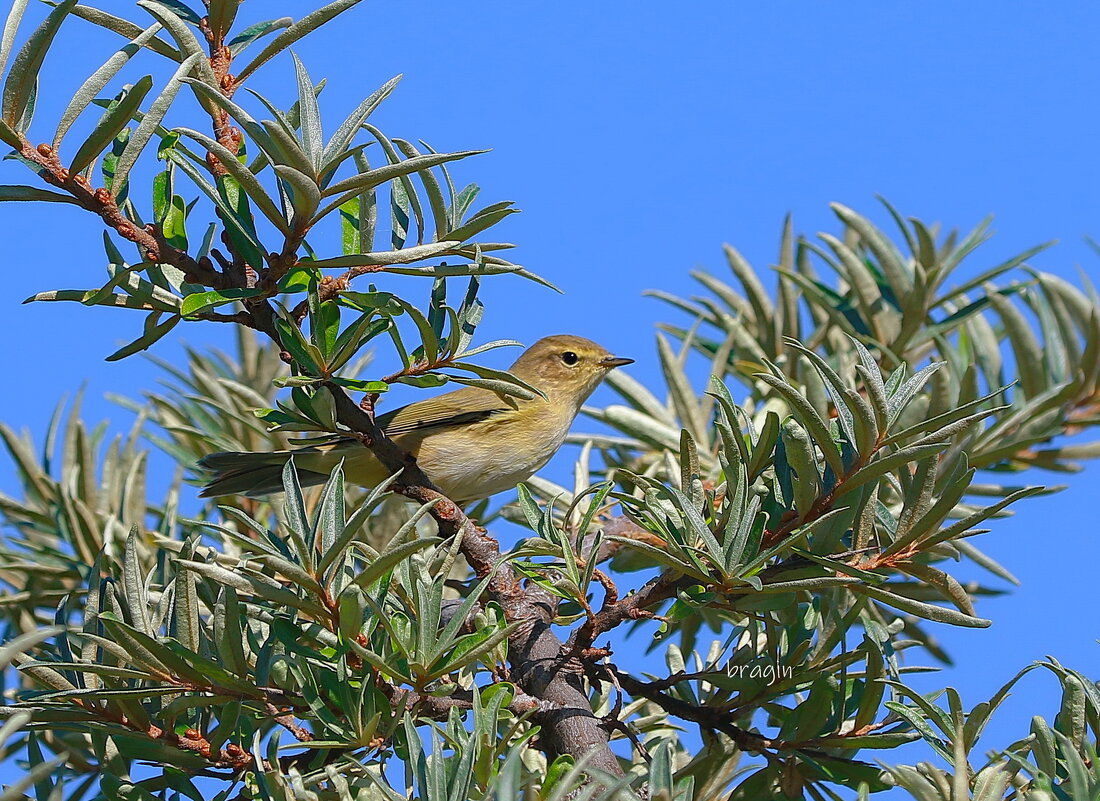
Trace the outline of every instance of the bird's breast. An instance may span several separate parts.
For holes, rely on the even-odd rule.
[[[479,423],[428,433],[419,438],[418,444],[398,442],[413,451],[421,468],[446,495],[460,501],[473,500],[511,489],[546,464],[563,443],[572,418],[567,412],[546,404],[544,408],[511,410]]]

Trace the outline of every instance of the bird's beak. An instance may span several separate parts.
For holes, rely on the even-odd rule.
[[[597,364],[608,369],[631,364],[635,361],[629,358],[617,357],[609,355],[600,360]]]

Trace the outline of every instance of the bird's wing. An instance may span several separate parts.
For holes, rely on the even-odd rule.
[[[466,388],[413,403],[378,417],[377,422],[390,437],[425,429],[463,425],[479,422],[514,409],[497,394],[476,388]]]

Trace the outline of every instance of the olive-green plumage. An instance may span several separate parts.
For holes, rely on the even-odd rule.
[[[544,466],[559,448],[582,405],[612,368],[632,361],[615,357],[592,341],[572,335],[556,335],[539,340],[519,357],[508,371],[546,394],[526,401],[479,388],[469,387],[417,402],[378,417],[378,423],[399,446],[413,455],[426,474],[449,498],[464,503],[510,489]],[[305,486],[323,483],[342,458],[346,480],[370,488],[384,480],[388,473],[368,449],[350,437],[327,444],[269,453],[216,452],[199,461],[200,467],[213,475],[201,492],[204,497],[238,494],[254,497],[282,491],[281,473],[291,455],[300,481]]]

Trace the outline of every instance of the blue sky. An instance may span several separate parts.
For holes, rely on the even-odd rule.
[[[374,121],[392,136],[425,139],[438,149],[493,148],[492,152],[459,166],[458,178],[480,183],[483,202],[512,199],[525,211],[504,223],[500,232],[518,245],[516,259],[564,288],[561,296],[508,276],[485,282],[482,340],[507,337],[529,342],[549,333],[578,332],[638,361],[632,373],[643,381],[658,381],[652,326],[670,313],[640,293],[649,288],[690,294],[689,269],[704,267],[722,274],[721,243],[729,241],[761,268],[774,261],[782,218],[790,211],[800,233],[837,229],[826,204],[837,200],[884,221],[873,196],[884,195],[905,214],[968,229],[990,213],[998,234],[972,258],[976,270],[1050,238],[1061,242],[1034,264],[1074,281],[1079,269],[1100,280],[1100,263],[1082,238],[1100,235],[1100,110],[1095,42],[1100,6],[1078,0],[1053,5],[1035,2],[817,3],[527,3],[426,1],[410,8],[366,1],[325,33],[297,48],[315,78],[329,78],[322,109],[340,119],[361,97],[398,72],[406,77]],[[152,385],[156,371],[140,357],[109,365],[101,359],[140,330],[140,319],[121,312],[18,304],[37,290],[100,284],[104,264],[95,220],[78,210],[9,204],[0,210],[8,251],[0,313],[7,390],[0,395],[0,420],[41,434],[57,397],[87,382],[86,417],[124,426],[128,416],[102,398],[106,391],[135,395]],[[1098,550],[1091,493],[1096,471],[1071,476],[1066,493],[1025,503],[1014,519],[999,521],[980,544],[1024,582],[1009,596],[982,601],[978,610],[996,623],[985,631],[939,630],[958,666],[924,683],[959,686],[969,706],[986,699],[1021,666],[1048,653],[1089,673],[1097,662],[1097,632],[1080,613],[1054,618],[1055,611],[1092,608]],[[45,121],[118,43],[76,19],[68,23],[46,71],[66,92],[40,101]],[[1031,715],[1057,713],[1054,680],[1038,674],[1026,680],[991,726],[988,746],[1004,745],[1024,735]],[[180,326],[156,350],[162,358],[180,358],[179,338],[198,344],[226,341],[227,329]],[[242,17],[300,15],[314,3],[267,0],[246,3]],[[30,183],[18,164],[0,166],[2,183]],[[116,11],[132,9],[129,2],[99,0],[92,5]],[[14,486],[10,466],[0,463],[0,490]],[[282,82],[291,77],[285,60],[271,71]]]

